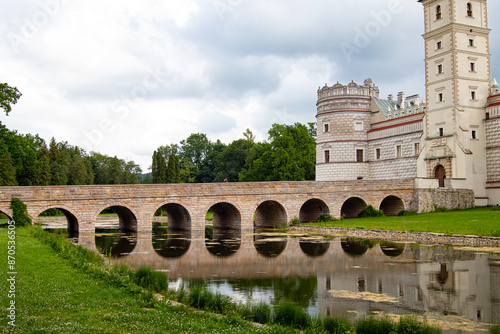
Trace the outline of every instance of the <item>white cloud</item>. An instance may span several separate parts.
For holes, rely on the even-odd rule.
[[[242,137],[243,130],[249,128],[263,141],[272,123],[315,122],[316,89],[326,83],[361,81],[369,77],[380,87],[382,96],[404,90],[407,94],[424,93],[423,9],[416,0],[359,0],[355,1],[325,0],[288,0],[258,1],[238,0],[132,1],[18,0],[0,4],[0,62],[0,81],[19,87],[23,95],[10,116],[0,115],[4,124],[23,133],[38,133],[48,141],[51,137],[106,154],[135,160],[146,170],[150,163],[152,153],[158,146],[177,142],[196,132],[206,133],[212,140],[220,139],[226,143]],[[491,36],[492,75],[500,79],[500,23],[491,19],[500,9],[500,2],[489,0]],[[347,57],[341,45],[354,47],[356,52]],[[361,38],[360,33],[370,35],[368,40]]]

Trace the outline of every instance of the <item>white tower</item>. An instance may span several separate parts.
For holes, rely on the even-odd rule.
[[[422,185],[431,184],[430,179],[438,179],[440,187],[462,188],[474,190],[477,205],[486,205],[486,157],[485,108],[490,91],[490,74],[489,31],[487,21],[487,0],[418,0],[424,5],[425,21],[425,33],[423,37],[425,41],[426,95],[427,105],[422,142],[423,154],[420,155],[418,163],[418,176]]]

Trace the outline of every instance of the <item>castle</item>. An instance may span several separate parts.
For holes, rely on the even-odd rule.
[[[317,114],[317,146],[316,181],[347,180],[414,179],[416,190],[446,191],[447,196],[458,190],[469,190],[470,197],[468,206],[500,205],[500,97],[496,80],[491,81],[489,45],[489,35],[486,0],[419,0],[424,7],[425,27],[425,52],[426,96],[422,99],[417,95],[405,97],[402,91],[395,98],[391,95],[386,99],[379,98],[379,89],[367,78],[362,85],[357,83],[326,85],[318,89]]]

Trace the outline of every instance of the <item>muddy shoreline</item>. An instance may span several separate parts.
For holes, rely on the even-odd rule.
[[[450,235],[442,233],[415,232],[380,230],[371,230],[331,227],[319,227],[309,226],[293,225],[288,228],[293,231],[301,231],[336,236],[360,238],[379,240],[385,240],[397,242],[433,245],[465,246],[470,247],[500,247],[500,237],[482,237],[471,235]]]

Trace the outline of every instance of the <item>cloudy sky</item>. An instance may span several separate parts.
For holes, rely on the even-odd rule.
[[[53,137],[85,149],[136,161],[147,171],[152,153],[158,146],[178,142],[193,133],[206,133],[211,140],[219,139],[226,143],[241,138],[244,130],[249,127],[262,141],[272,123],[315,122],[317,88],[325,84],[362,82],[369,77],[380,87],[382,97],[402,91],[408,94],[424,94],[423,10],[421,4],[414,0],[135,0],[108,1],[84,0],[15,0],[0,3],[0,81],[18,87],[23,96],[10,115],[0,114],[0,120],[9,127],[23,133],[37,133],[48,141]],[[492,76],[500,78],[500,22],[491,19],[494,13],[500,13],[500,0],[489,0]]]

